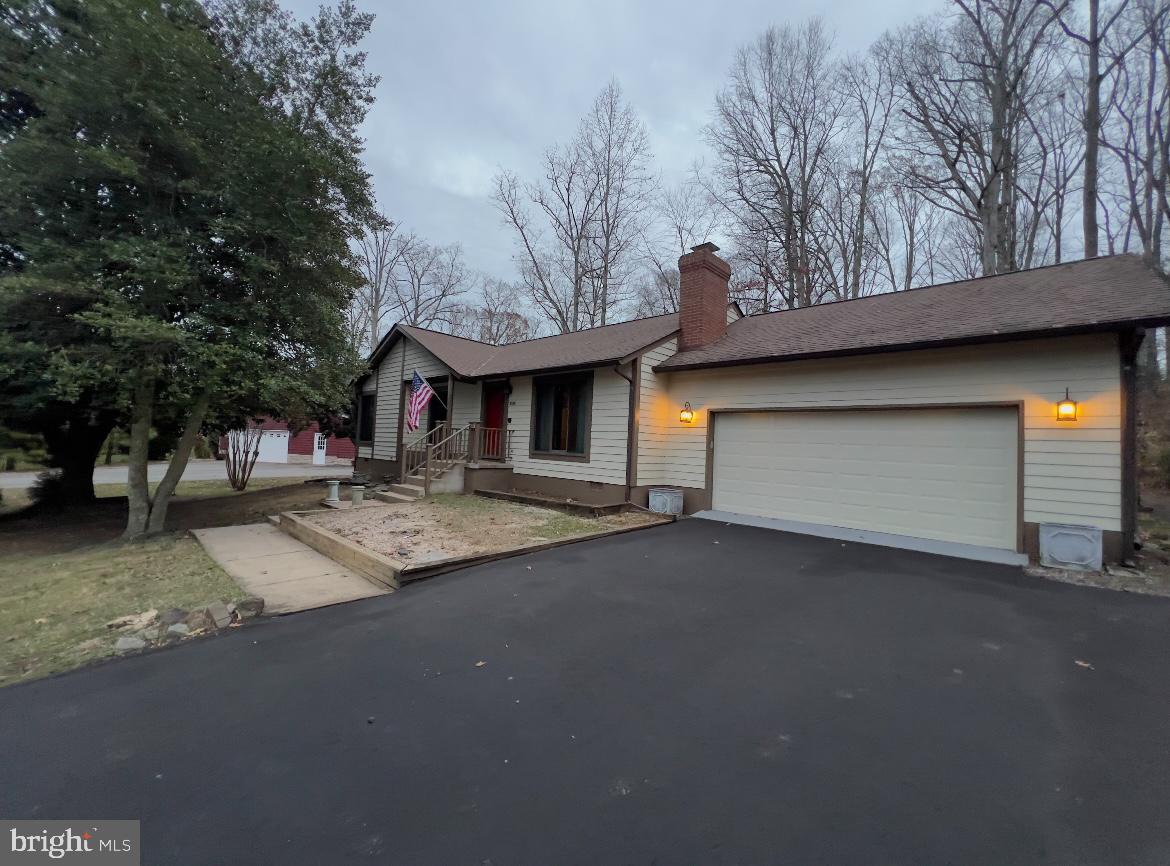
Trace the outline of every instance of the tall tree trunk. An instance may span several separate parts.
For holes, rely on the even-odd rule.
[[[150,500],[148,480],[148,456],[150,432],[152,424],[156,382],[153,373],[147,370],[139,370],[134,390],[131,418],[127,492],[128,500],[127,526],[123,534],[123,540],[135,540],[142,537],[147,531],[150,509]]]
[[[208,409],[210,398],[206,392],[196,398],[166,472],[157,489],[150,504],[150,512],[147,530],[149,534],[156,534],[164,531],[167,509],[172,495],[185,470]]]
[[[1098,256],[1098,222],[1097,218],[1098,196],[1098,150],[1100,131],[1100,92],[1101,84],[1100,69],[1099,0],[1089,0],[1089,30],[1087,39],[1088,59],[1088,69],[1086,85],[1086,103],[1084,120],[1085,142],[1083,195],[1082,209],[1083,215],[1084,257],[1089,258]]]
[[[103,443],[115,425],[115,416],[111,413],[101,413],[95,418],[87,411],[80,411],[60,427],[43,433],[50,456],[50,466],[61,470],[61,484],[68,503],[79,502],[92,502],[96,499],[93,483],[94,468]]]

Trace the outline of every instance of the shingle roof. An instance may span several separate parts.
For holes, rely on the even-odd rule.
[[[672,370],[891,350],[1064,333],[1114,330],[1124,327],[1170,324],[1170,288],[1163,276],[1132,255],[1120,255],[1058,265],[744,318],[730,324],[724,337],[707,346],[677,353],[654,369]]]
[[[499,347],[413,326],[399,325],[394,329],[412,338],[450,367],[458,376],[470,379],[614,363],[662,340],[678,330],[678,314],[667,314],[515,343]],[[371,359],[372,366],[390,345],[389,334]]]

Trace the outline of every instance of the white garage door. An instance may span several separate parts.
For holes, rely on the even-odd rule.
[[[1017,411],[1011,408],[946,409],[735,413],[717,414],[714,421],[713,508],[727,512],[1013,550],[1017,544]]]
[[[259,443],[258,462],[272,462],[287,463],[290,437],[289,431],[271,430],[265,430]]]

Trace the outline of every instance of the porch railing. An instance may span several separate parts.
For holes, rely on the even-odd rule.
[[[401,464],[400,481],[405,482],[408,477],[417,474],[427,461],[428,451],[436,443],[448,435],[448,427],[445,422],[436,425],[433,429],[403,446],[403,459]]]
[[[482,459],[505,461],[509,460],[511,456],[511,431],[507,428],[495,428],[485,427],[473,423],[471,433],[471,444],[470,458],[471,462],[477,462]]]
[[[404,483],[411,475],[423,478],[424,495],[429,495],[432,477],[459,462],[477,462],[484,459],[505,461],[511,458],[511,431],[506,428],[487,428],[473,422],[453,431],[445,421],[414,441],[404,444],[400,481]]]

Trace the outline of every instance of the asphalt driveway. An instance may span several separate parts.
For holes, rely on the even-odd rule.
[[[0,691],[0,817],[140,818],[146,863],[606,864],[611,863],[1103,864],[1170,863],[1170,603],[1160,600],[1041,582],[1004,567],[693,520],[604,540],[582,543],[435,578],[396,594],[247,627],[222,637]]]

